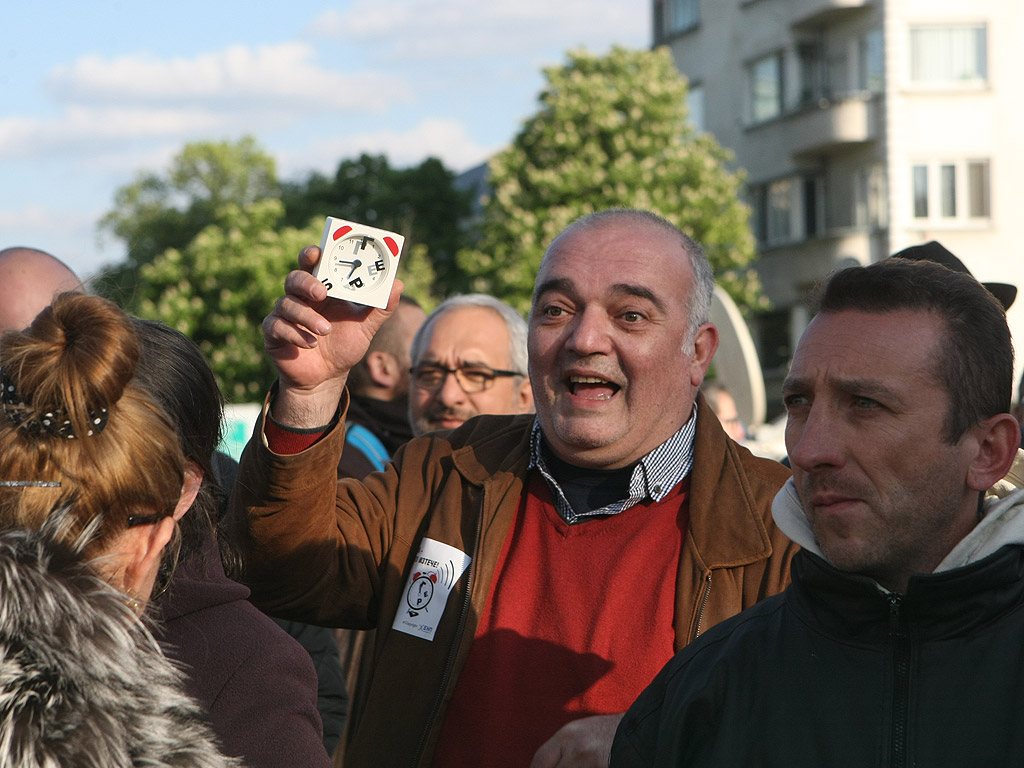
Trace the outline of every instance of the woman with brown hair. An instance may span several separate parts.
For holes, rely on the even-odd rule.
[[[181,692],[181,674],[164,657],[140,618],[151,593],[167,546],[176,542],[177,520],[193,498],[178,437],[163,410],[133,381],[141,349],[130,319],[112,303],[94,296],[62,293],[24,332],[9,332],[0,337],[0,729],[0,764],[22,767],[49,765],[116,766],[228,766],[236,764],[220,755],[197,705]]]

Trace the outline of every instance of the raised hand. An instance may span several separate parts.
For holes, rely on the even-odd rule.
[[[279,373],[279,391],[273,407],[274,418],[284,425],[312,428],[325,425],[331,420],[339,402],[349,370],[363,357],[374,334],[395,309],[403,286],[400,280],[395,281],[386,309],[371,308],[328,297],[326,289],[311,273],[320,258],[320,248],[308,245],[299,255],[299,269],[290,273],[285,282],[285,294],[263,322],[264,344]]]

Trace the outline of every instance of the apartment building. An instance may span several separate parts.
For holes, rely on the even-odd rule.
[[[961,258],[979,280],[1016,284],[1022,293],[1007,315],[1016,340],[1018,381],[1024,352],[1024,0],[706,0],[652,0],[654,45],[667,45],[690,84],[690,119],[736,153],[736,164],[746,169],[748,197],[759,248],[758,272],[774,309],[758,317],[752,327],[766,380],[770,413],[781,410],[777,392],[795,344],[809,319],[805,298],[815,282],[839,265],[877,261],[909,245],[936,239]]]

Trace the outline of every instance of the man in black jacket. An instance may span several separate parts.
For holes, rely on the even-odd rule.
[[[776,498],[772,513],[781,530],[804,548],[793,560],[793,586],[714,628],[676,655],[630,708],[616,733],[611,766],[1008,765],[1024,762],[1024,735],[1019,714],[1024,703],[1024,489],[1011,489],[1004,498],[986,498],[986,491],[1005,476],[1016,456],[1019,434],[1010,410],[1014,355],[1002,306],[974,278],[931,263],[892,259],[836,273],[826,286],[819,311],[802,338],[783,389],[788,415],[786,441],[794,475]]]

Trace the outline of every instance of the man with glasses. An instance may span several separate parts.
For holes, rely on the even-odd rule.
[[[430,314],[413,339],[409,418],[416,436],[432,431],[456,428],[472,417],[483,414],[516,414],[532,412],[533,398],[527,375],[526,322],[513,308],[493,297],[482,294],[454,296],[441,304]]]
[[[328,625],[378,626],[373,672],[362,718],[344,756],[346,768],[405,766],[529,766],[540,768],[606,765],[621,714],[675,652],[716,623],[786,586],[794,547],[770,521],[770,501],[790,474],[781,464],[754,456],[729,439],[698,390],[719,341],[709,316],[714,277],[700,247],[668,221],[645,211],[610,210],[582,218],[553,240],[539,268],[528,328],[528,370],[537,415],[478,416],[457,428],[416,438],[400,449],[386,469],[361,483],[332,476],[343,445],[346,373],[398,300],[398,281],[385,311],[330,300],[311,272],[321,253],[308,247],[286,282],[286,295],[264,322],[265,343],[280,376],[241,463],[232,512],[255,600],[265,609]],[[439,350],[416,364],[428,387],[514,386],[517,364]]]

